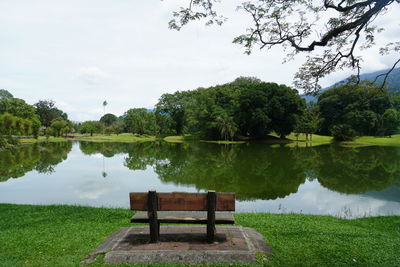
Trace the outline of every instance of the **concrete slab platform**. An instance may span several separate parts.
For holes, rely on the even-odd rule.
[[[206,226],[161,226],[160,233],[160,242],[156,243],[149,243],[149,226],[137,226],[124,228],[115,232],[86,259],[83,262],[89,263],[95,260],[98,255],[105,254],[104,263],[116,264],[119,263],[157,263],[168,262],[191,263],[197,264],[222,262],[226,263],[243,262],[257,262],[256,255],[262,255],[265,259],[267,254],[271,253],[270,247],[266,244],[262,235],[253,229],[237,226],[221,226],[217,227],[215,242],[211,244],[206,243]]]

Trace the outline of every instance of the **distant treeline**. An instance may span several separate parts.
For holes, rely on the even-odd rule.
[[[81,133],[113,133],[130,132],[136,134],[163,135],[174,135],[191,134],[207,139],[221,140],[250,139],[261,139],[272,133],[276,134],[282,138],[293,132],[297,135],[302,132],[311,138],[314,133],[333,136],[337,140],[350,140],[357,136],[369,135],[374,136],[386,136],[398,133],[400,122],[400,96],[377,88],[371,82],[363,82],[359,84],[349,84],[330,89],[320,95],[317,102],[308,104],[300,97],[297,91],[286,86],[273,83],[267,83],[255,78],[241,77],[230,83],[211,87],[187,91],[179,91],[172,94],[163,94],[160,98],[153,111],[142,108],[130,109],[118,118],[112,114],[107,114],[101,118],[99,122],[92,121],[83,123],[80,127]]]
[[[61,136],[67,133],[98,134],[110,134],[131,133],[141,135],[176,135],[191,134],[205,139],[222,140],[253,139],[262,139],[273,133],[283,139],[292,132],[296,135],[303,133],[312,139],[312,134],[332,135],[337,140],[350,140],[357,136],[369,135],[376,136],[389,136],[399,132],[400,120],[400,96],[377,88],[370,82],[343,85],[327,90],[320,95],[317,102],[308,104],[299,95],[297,91],[287,86],[264,82],[256,78],[240,77],[230,83],[211,87],[185,91],[178,91],[172,94],[163,94],[153,110],[142,108],[132,108],[119,117],[108,112],[97,121],[86,121],[82,123],[74,123],[68,120],[67,114],[56,107],[52,100],[42,100],[33,105],[26,104],[24,100],[15,98],[7,90],[0,90],[0,144],[16,142],[11,136]]]
[[[39,135],[56,136],[60,136],[64,133],[72,130],[72,124],[68,119],[68,115],[56,107],[54,102],[50,100],[41,100],[33,105],[27,104],[24,100],[16,98],[9,92],[4,89],[0,89],[0,148],[18,144],[18,140],[15,137],[21,136],[38,138]]]

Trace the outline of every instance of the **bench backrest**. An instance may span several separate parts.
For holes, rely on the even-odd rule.
[[[207,193],[195,193],[175,192],[170,193],[157,193],[157,210],[164,211],[207,211]],[[220,193],[216,193],[216,203],[215,211],[235,211],[235,193]],[[148,210],[148,193],[130,193],[130,204],[131,210]]]

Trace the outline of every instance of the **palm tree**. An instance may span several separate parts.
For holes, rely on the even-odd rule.
[[[231,116],[230,118],[225,112],[222,116],[218,116],[216,120],[217,121],[217,125],[220,133],[221,139],[222,137],[225,141],[232,140],[237,131],[237,127]]]
[[[102,115],[105,115],[105,108],[108,104],[106,100],[103,102],[103,112],[104,114]]]

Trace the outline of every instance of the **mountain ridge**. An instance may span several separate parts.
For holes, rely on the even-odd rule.
[[[386,84],[389,90],[389,92],[400,92],[400,68],[395,68],[388,76]],[[391,69],[385,69],[387,70],[383,70],[362,74],[360,76],[360,80],[363,81],[363,80],[374,81],[378,75],[388,72]],[[351,77],[347,78],[335,83],[332,85],[325,88],[321,89],[320,93],[321,93],[331,88],[335,87],[339,85],[347,82],[347,80]],[[312,101],[316,102],[317,101],[317,97],[304,94],[300,96],[305,99],[307,103],[311,102]],[[384,78],[384,76],[382,76],[377,78],[376,84],[379,85],[383,82]]]

